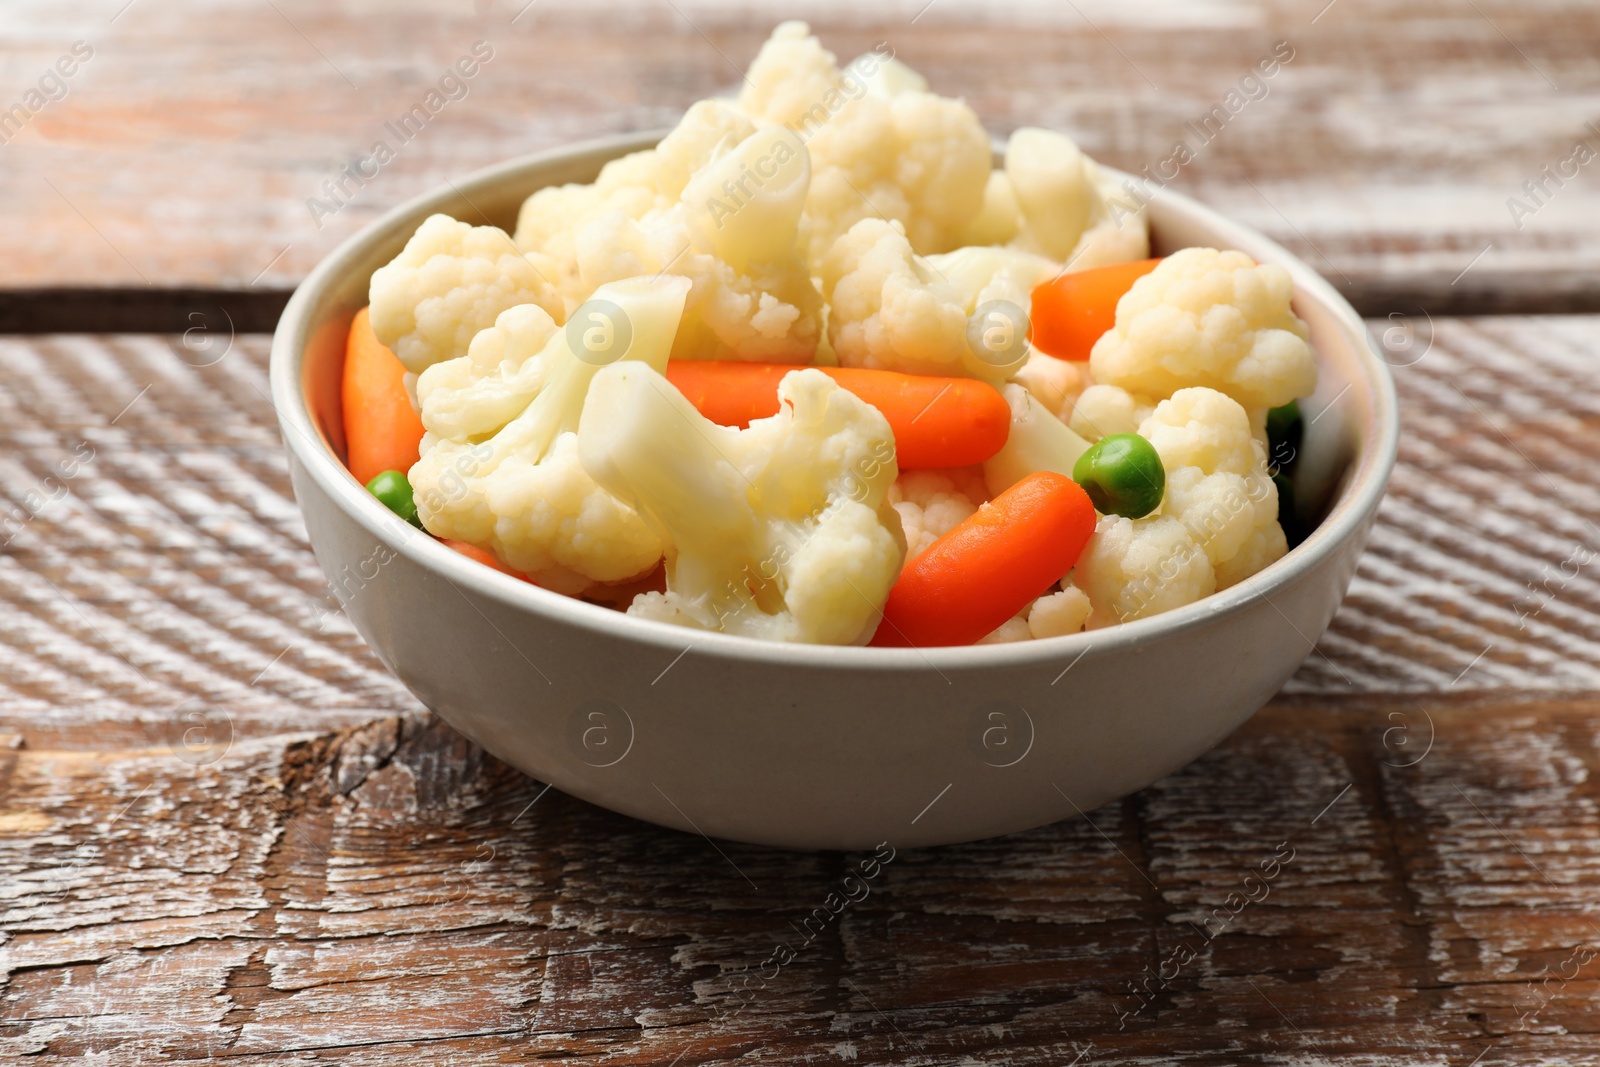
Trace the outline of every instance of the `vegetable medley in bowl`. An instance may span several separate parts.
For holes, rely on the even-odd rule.
[[[989,138],[964,102],[934,95],[916,72],[878,50],[841,68],[801,23],[785,23],[760,50],[738,99],[700,101],[657,146],[608,163],[593,183],[545,187],[525,200],[514,234],[434,214],[370,281],[370,307],[352,323],[342,383],[349,470],[392,510],[464,554],[549,590],[682,626],[788,642],[928,647],[1050,638],[1160,614],[1241,582],[1283,556],[1297,532],[1288,478],[1299,434],[1297,402],[1316,388],[1316,364],[1286,270],[1235,251],[1195,247],[1151,260],[1144,195],[1100,168],[1061,133],[1019,129],[996,167]]]

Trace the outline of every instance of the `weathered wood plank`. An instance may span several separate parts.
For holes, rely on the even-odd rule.
[[[1600,683],[1600,589],[1593,564],[1600,549],[1600,476],[1583,457],[1592,452],[1600,401],[1592,385],[1595,320],[1507,318],[1418,321],[1405,349],[1397,333],[1390,356],[1403,407],[1400,459],[1360,572],[1331,632],[1287,689],[1332,692],[1374,689],[1429,691],[1504,687],[1525,690],[1593,692]],[[1370,327],[1380,338],[1394,324],[1374,319]]]
[[[307,547],[266,392],[264,340],[223,338],[205,355],[158,337],[0,341],[0,464],[5,484],[0,587],[8,610],[0,620],[0,683],[9,727],[37,743],[63,729],[90,726],[76,736],[86,745],[163,744],[190,728],[189,713],[225,706],[216,728],[240,736],[352,724],[417,705],[375,662],[340,610]]]
[[[870,882],[870,893],[807,941],[798,926],[861,857],[785,853],[725,844],[726,859],[700,838],[655,830],[571,800],[471,752],[443,725],[399,719],[318,739],[278,738],[241,744],[216,764],[192,770],[165,751],[13,753],[4,800],[0,1037],[14,1050],[156,1058],[308,1052],[311,1058],[387,1064],[413,1058],[420,1042],[448,1062],[497,1062],[517,1053],[567,1054],[627,1063],[725,1063],[779,1056],[784,1062],[981,1063],[1160,1062],[1165,1055],[1213,1063],[1347,1056],[1389,1064],[1487,1063],[1596,1062],[1600,1049],[1594,1028],[1600,823],[1591,775],[1597,761],[1591,702],[1429,707],[1437,737],[1427,757],[1402,767],[1385,699],[1336,710],[1278,705],[1186,771],[1090,817],[995,841],[895,855]],[[762,964],[781,941],[800,946],[794,962],[762,980]],[[359,782],[339,771],[350,764],[374,765]]]
[[[1571,160],[1579,141],[1600,152],[1591,104],[1600,81],[1600,10],[1578,0],[1527,5],[1430,0],[1398,6],[1374,0],[1197,4],[1021,3],[999,8],[966,0],[909,1],[885,7],[812,0],[783,10],[811,21],[837,53],[850,56],[884,40],[947,93],[964,95],[997,133],[1031,123],[1068,129],[1096,156],[1128,170],[1160,169],[1182,138],[1195,156],[1169,179],[1171,189],[1192,194],[1284,240],[1376,315],[1420,302],[1436,314],[1452,310],[1593,308],[1600,263],[1600,196],[1590,167]],[[418,2],[385,7],[296,1],[253,6],[26,0],[0,35],[0,102],[19,101],[79,39],[95,51],[65,83],[67,96],[40,109],[0,150],[0,222],[9,236],[0,289],[89,286],[285,290],[339,240],[395,203],[478,166],[597,135],[669,125],[690,101],[733,85],[777,16],[720,0],[642,6],[488,0],[448,11]],[[494,59],[414,139],[399,144],[385,126],[409,109],[477,39],[494,47]],[[1210,135],[1192,130],[1281,39],[1295,57]],[[384,138],[398,154],[331,216],[307,203]],[[1542,172],[1568,165],[1559,187]]]

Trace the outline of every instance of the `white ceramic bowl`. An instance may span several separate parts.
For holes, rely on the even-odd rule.
[[[1196,244],[1232,248],[1288,268],[1320,362],[1320,386],[1304,407],[1309,429],[1297,478],[1325,487],[1318,526],[1305,542],[1254,578],[1184,609],[1104,630],[1020,644],[926,650],[781,645],[645,621],[533,587],[470,561],[396,520],[343,467],[338,390],[345,334],[374,270],[395,256],[421,220],[433,211],[512,229],[520,201],[542,185],[592,179],[606,160],[654,143],[659,134],[614,138],[491,167],[397,208],[340,246],[300,285],[281,318],[271,353],[271,386],[311,544],[350,618],[384,664],[430,708],[494,755],[573,795],[633,817],[712,837],[798,848],[906,847],[956,842],[1021,830],[1085,812],[1175,771],[1215,745],[1264,704],[1296,669],[1331,620],[1353,574],[1392,467],[1399,429],[1392,382],[1356,313],[1323,279],[1277,244],[1183,197],[1164,191],[1150,208],[1157,254]]]

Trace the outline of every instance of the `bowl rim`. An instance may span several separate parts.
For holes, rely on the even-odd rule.
[[[1343,494],[1307,539],[1249,579],[1190,604],[1150,617],[1068,635],[1010,643],[929,648],[886,648],[789,643],[685,627],[638,617],[535,586],[468,559],[419,530],[398,521],[351,476],[319,427],[303,384],[306,343],[312,333],[311,312],[318,299],[395,227],[451,206],[533,169],[588,155],[618,156],[656,145],[667,129],[617,134],[516,157],[472,172],[395,206],[340,243],[297,285],[274,331],[269,360],[270,391],[287,451],[324,494],[380,543],[454,586],[510,608],[611,638],[627,639],[682,656],[691,650],[722,659],[830,669],[910,672],[1056,666],[1070,656],[1072,664],[1092,650],[1108,652],[1173,637],[1238,613],[1254,601],[1291,586],[1326,564],[1359,532],[1379,506],[1396,459],[1399,435],[1398,403],[1390,368],[1376,354],[1364,321],[1328,281],[1277,242],[1180,193],[1160,188],[1155,198],[1170,198],[1221,235],[1265,246],[1290,272],[1297,291],[1322,302],[1358,344],[1360,381],[1372,403],[1374,421]],[[1119,181],[1137,177],[1101,164],[1102,171]]]

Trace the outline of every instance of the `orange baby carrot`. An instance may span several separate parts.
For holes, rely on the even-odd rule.
[[[353,319],[349,333],[342,382],[342,409],[348,452],[348,469],[363,485],[385,470],[408,471],[418,460],[423,427],[403,385],[404,368],[396,356],[380,342],[371,329],[368,309],[364,308]]]
[[[986,383],[970,379],[921,376],[874,369],[820,367],[843,388],[875,407],[885,416],[895,436],[896,459],[901,469],[935,468],[974,465],[994,455],[1004,444],[1009,433],[1010,409],[1001,394]],[[794,365],[729,361],[672,360],[667,364],[666,376],[704,416],[721,425],[744,427],[752,420],[778,413],[777,387],[785,374],[800,368]]]
[[[1018,482],[940,538],[907,565],[890,592],[873,645],[892,647],[928,647],[972,644],[1017,614],[1028,602],[1044,593],[1073,567],[1095,529],[1096,512],[1086,492],[1072,480],[1054,472],[1039,471]]]
[[[1139,278],[1152,271],[1162,260],[1156,258],[1066,273],[1035,287],[1032,296],[1030,341],[1043,353],[1068,361],[1087,361],[1094,343],[1115,324],[1116,307],[1121,298]]]
[[[524,581],[531,581],[527,576],[508,567],[490,552],[470,543],[452,539],[440,538],[440,543],[468,558],[500,572]]]

